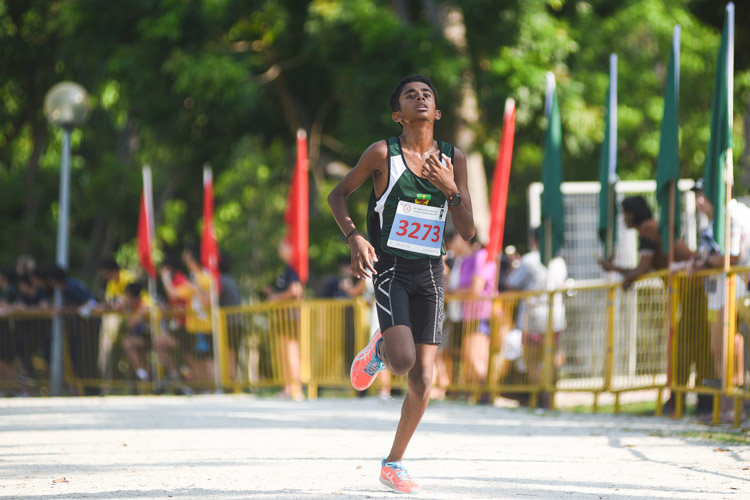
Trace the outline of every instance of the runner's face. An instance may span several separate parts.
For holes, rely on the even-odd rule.
[[[434,94],[428,85],[422,82],[410,82],[403,87],[399,98],[400,110],[393,113],[393,117],[394,121],[407,123],[415,121],[432,121],[440,119],[440,111],[436,109],[436,103]]]

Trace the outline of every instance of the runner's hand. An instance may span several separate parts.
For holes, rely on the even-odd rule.
[[[426,179],[433,183],[437,187],[447,195],[455,194],[458,190],[454,177],[453,166],[449,157],[443,154],[436,153],[429,156],[425,161],[422,172]],[[445,163],[444,165],[440,160],[441,156]]]
[[[377,257],[374,249],[364,236],[359,233],[355,233],[350,237],[351,255],[351,268],[355,277],[360,278],[371,278],[377,273],[373,266],[375,261],[377,261]]]

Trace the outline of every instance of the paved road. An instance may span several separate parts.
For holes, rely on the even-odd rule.
[[[401,400],[355,399],[328,399],[298,403],[245,396],[200,396],[192,397],[127,397],[48,399],[0,399],[0,499],[117,498],[164,499],[307,499],[392,498],[396,497],[377,482],[380,460],[388,451],[398,416]],[[421,498],[455,500],[472,498],[491,499],[750,499],[750,446],[703,441],[688,434],[709,429],[694,422],[650,417],[586,415],[490,407],[473,407],[455,403],[433,403],[410,447],[406,463],[413,478],[423,486]]]

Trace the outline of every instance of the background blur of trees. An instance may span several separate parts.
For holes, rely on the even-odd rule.
[[[619,54],[619,116],[618,166],[622,179],[653,179],[658,146],[666,67],[673,24],[682,24],[680,115],[682,176],[701,176],[708,141],[713,74],[725,3],[712,0],[115,0],[0,0],[0,265],[12,265],[18,253],[32,253],[41,264],[54,262],[61,132],[47,124],[41,109],[45,92],[59,80],[75,80],[93,96],[90,120],[73,134],[71,217],[71,272],[91,281],[100,258],[115,253],[122,264],[133,264],[142,164],[153,168],[158,244],[163,251],[198,241],[201,218],[203,164],[212,164],[217,186],[217,234],[247,292],[262,289],[281,268],[275,248],[284,231],[283,215],[294,159],[295,129],[305,127],[310,137],[311,182],[310,263],[313,278],[334,269],[337,258],[348,251],[325,203],[327,193],[370,143],[397,133],[387,102],[395,83],[404,75],[420,72],[432,77],[439,91],[439,107],[445,112],[436,135],[455,143],[459,130],[472,132],[463,147],[482,158],[485,176],[491,179],[505,98],[516,98],[518,119],[505,242],[524,246],[526,228],[525,187],[540,177],[545,71],[556,74],[563,123],[565,180],[596,180],[610,52]],[[745,2],[737,2],[735,89],[735,167],[739,193],[750,187],[750,154],[746,146],[750,132],[750,17]],[[369,187],[352,196],[355,217],[362,226]]]

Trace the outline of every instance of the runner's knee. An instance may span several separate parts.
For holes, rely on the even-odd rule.
[[[409,372],[414,365],[416,358],[415,352],[407,349],[388,351],[386,357],[386,363],[390,371],[396,376],[403,375]]]

